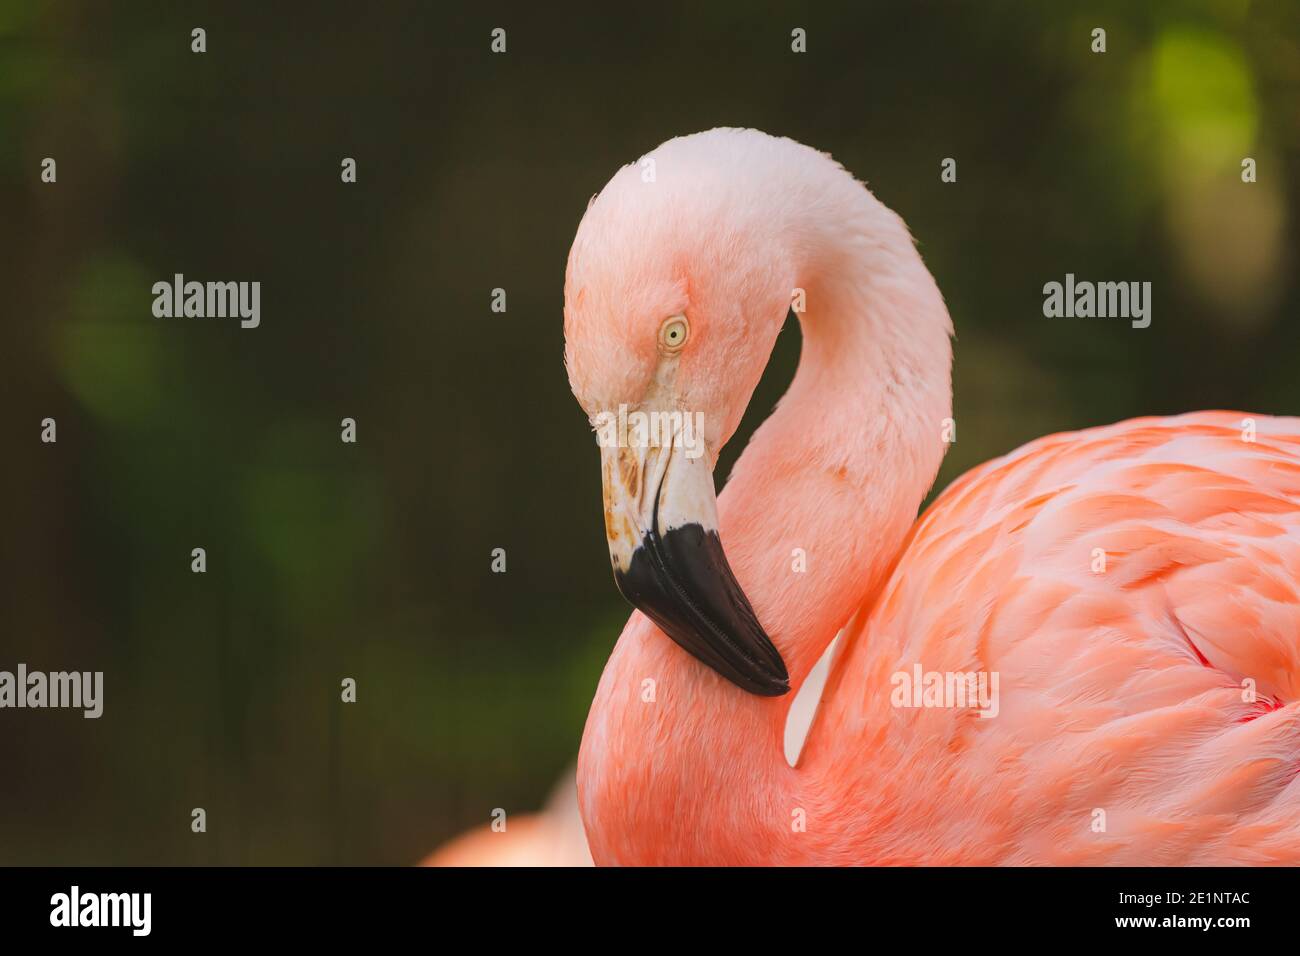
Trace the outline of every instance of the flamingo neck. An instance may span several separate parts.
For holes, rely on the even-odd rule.
[[[943,457],[945,420],[951,415],[949,319],[944,305],[901,220],[844,174],[843,218],[795,233],[806,257],[793,257],[797,288],[805,290],[802,355],[795,379],[776,411],[755,433],[719,499],[720,534],[732,569],[788,666],[793,693],[776,699],[752,696],[730,684],[666,639],[642,614],[633,614],[605,670],[587,723],[579,769],[582,806],[594,857],[598,863],[718,863],[757,864],[806,862],[813,841],[800,839],[800,814],[823,802],[818,783],[787,764],[781,746],[787,714],[798,687],[842,626],[873,597],[895,559]]]

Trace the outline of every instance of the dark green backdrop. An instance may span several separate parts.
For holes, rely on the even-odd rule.
[[[602,532],[597,449],[562,371],[562,281],[567,248],[586,202],[617,168],[671,136],[721,125],[754,126],[829,150],[909,222],[955,318],[957,439],[939,483],[1036,435],[1133,416],[1215,406],[1300,412],[1295,236],[1300,206],[1300,16],[1293,2],[875,4],[630,3],[611,8],[320,2],[310,4],[0,3],[0,277],[3,281],[0,666],[105,671],[105,715],[0,710],[0,863],[408,863],[497,808],[532,809],[575,753],[596,678],[627,612],[612,585]],[[243,331],[232,321],[152,318],[150,285],[173,275],[262,281],[262,327]],[[1153,325],[1043,318],[1042,285],[1065,276],[1153,282]],[[790,322],[722,474],[788,382],[798,357],[798,328]],[[358,420],[358,444],[339,442],[342,417]],[[344,676],[358,679],[358,703],[338,702]],[[207,809],[208,833],[190,833],[190,808]],[[357,158],[359,182],[340,183],[342,157]],[[58,444],[41,444],[39,422],[57,418]],[[940,183],[942,158],[958,159],[958,183]],[[507,29],[507,54],[489,53],[489,32]],[[190,550],[207,549],[208,573],[190,573]],[[207,54],[189,52],[194,26],[207,29]],[[1241,183],[1242,157],[1256,158],[1259,182]],[[808,53],[790,52],[792,28],[807,29]],[[490,573],[490,552],[507,549],[508,573]],[[45,156],[57,158],[57,184],[39,181]],[[1092,28],[1107,29],[1107,53],[1090,52]],[[505,315],[488,308],[495,287],[508,291]]]

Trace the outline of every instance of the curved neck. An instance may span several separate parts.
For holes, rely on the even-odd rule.
[[[588,720],[579,767],[580,802],[597,863],[773,863],[805,860],[811,841],[797,839],[798,812],[820,802],[809,782],[785,762],[781,740],[790,703],[813,665],[851,615],[871,599],[894,560],[942,460],[944,423],[951,413],[949,317],[902,221],[841,172],[851,191],[838,198],[844,217],[790,231],[805,258],[793,257],[797,288],[804,289],[803,351],[794,381],[774,414],[756,431],[719,500],[720,533],[730,565],[788,666],[793,692],[779,699],[755,698],[723,680],[668,641],[639,613],[632,616],[606,668]]]

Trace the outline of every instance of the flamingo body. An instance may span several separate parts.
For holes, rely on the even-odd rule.
[[[1258,418],[1258,441],[1244,442],[1241,413],[1205,412],[1049,436],[972,471],[948,488],[917,524],[888,582],[849,635],[807,750],[805,772],[819,780],[830,832],[863,834],[860,844],[824,838],[815,852],[828,862],[967,864],[1250,864],[1300,861],[1300,537],[1300,420]],[[984,720],[972,709],[894,707],[884,694],[864,692],[918,662],[928,670],[998,672],[1001,698],[997,717]]]
[[[665,600],[699,611],[697,566],[676,566],[659,521],[636,523],[654,475],[685,467],[647,453],[606,454],[606,524],[616,571],[627,568],[628,528],[642,528],[670,588],[628,590],[662,621],[634,612],[607,663],[586,725],[578,770],[579,804],[596,864],[1300,864],[1300,420],[1218,411],[1142,420],[1040,439],[959,479],[914,520],[947,447],[941,436],[951,413],[949,315],[901,220],[825,154],[750,130],[715,130],[659,146],[653,185],[625,166],[588,208],[571,251],[566,284],[566,361],[573,390],[590,416],[610,406],[702,408],[711,459],[735,430],[794,293],[806,292],[801,363],[789,391],[746,448],[717,503],[716,527],[730,566],[708,565],[747,595],[763,639],[744,633],[749,617],[663,615]],[[842,630],[820,706],[795,767],[780,755],[790,696],[770,696],[780,673],[762,657],[767,636],[796,689]],[[944,701],[912,707],[895,694],[900,673],[996,676],[997,708],[986,712]],[[683,510],[712,521],[695,485],[690,508],[677,498],[647,510],[681,524]],[[665,316],[688,320],[685,346],[654,346]],[[720,668],[709,662],[713,647],[734,655]]]
[[[491,824],[486,824],[455,837],[426,857],[419,865],[437,867],[583,867],[593,865],[578,810],[574,772],[571,765],[554,788],[544,808],[535,814],[511,814],[505,830],[494,829]]]

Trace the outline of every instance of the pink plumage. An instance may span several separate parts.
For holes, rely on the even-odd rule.
[[[667,142],[644,162],[622,169],[587,210],[570,255],[566,286],[566,362],[575,393],[588,413],[651,401],[702,414],[710,462],[738,425],[792,299],[805,298],[803,355],[792,387],[746,449],[717,504],[717,528],[730,569],[797,688],[837,633],[845,632],[798,766],[787,765],[780,742],[791,697],[749,694],[704,664],[687,625],[669,637],[641,612],[634,613],[607,664],[585,730],[578,774],[582,813],[596,863],[767,864],[1190,864],[1300,863],[1300,420],[1221,411],[1135,421],[1042,439],[966,474],[915,521],[951,432],[950,319],[903,223],[825,154],[750,130],[717,130]],[[996,714],[961,706],[900,706],[894,688],[917,665],[927,673],[997,675]],[[675,314],[688,319],[690,340],[678,351],[656,347],[656,331]],[[621,478],[642,485],[636,461],[605,469],[611,552],[620,571],[608,484]],[[723,637],[712,638],[744,668],[771,668]]]

